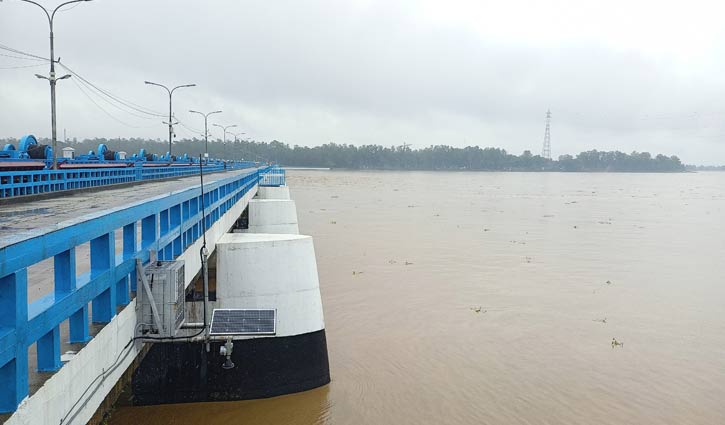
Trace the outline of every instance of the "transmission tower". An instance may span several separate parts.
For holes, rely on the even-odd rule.
[[[544,139],[542,153],[542,157],[547,159],[551,159],[551,153],[550,128],[551,114],[550,110],[547,110],[546,119],[546,123]]]

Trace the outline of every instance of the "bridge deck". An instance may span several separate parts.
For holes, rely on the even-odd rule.
[[[37,234],[38,230],[53,227],[59,227],[62,222],[105,210],[119,207],[128,204],[194,186],[199,184],[199,176],[188,177],[159,181],[151,181],[131,186],[117,187],[102,187],[97,190],[68,193],[54,198],[34,200],[30,197],[27,201],[4,204],[0,203],[0,248],[4,247],[33,234]],[[204,183],[210,183],[236,175],[248,173],[251,169],[243,169],[210,174],[204,176]]]

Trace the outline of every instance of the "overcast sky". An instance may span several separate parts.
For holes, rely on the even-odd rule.
[[[517,154],[526,149],[541,153],[546,109],[552,109],[552,156],[595,149],[675,154],[688,163],[725,164],[725,26],[721,23],[725,11],[717,1],[469,1],[274,1],[96,0],[55,15],[56,54],[64,64],[101,89],[148,109],[165,113],[169,96],[160,88],[143,85],[145,79],[169,85],[196,83],[197,87],[175,91],[174,113],[186,127],[177,127],[178,138],[199,136],[204,121],[187,110],[224,110],[212,122],[235,125],[253,139],[303,145],[337,143],[427,146],[433,144],[496,146]],[[68,137],[168,137],[161,118],[133,112],[97,94],[75,78],[58,82],[58,137],[66,128]],[[51,135],[48,82],[34,78],[33,73],[47,73],[47,63],[13,58],[18,55],[0,49],[0,137],[19,137],[30,132],[42,138]],[[17,0],[0,1],[0,45],[48,57],[48,23],[40,8]],[[50,8],[62,2],[37,0]]]

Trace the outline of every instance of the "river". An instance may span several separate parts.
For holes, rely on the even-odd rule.
[[[641,174],[292,171],[288,171],[288,183],[297,205],[301,233],[314,236],[325,315],[332,381],[329,386],[295,395],[255,401],[117,408],[110,423],[114,424],[725,424],[725,173]]]

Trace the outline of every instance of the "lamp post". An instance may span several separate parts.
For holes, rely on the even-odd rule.
[[[55,13],[63,6],[74,3],[92,1],[90,0],[73,0],[62,3],[50,12],[45,7],[34,1],[30,0],[19,0],[37,6],[43,10],[48,20],[50,31],[50,72],[48,77],[39,74],[35,74],[36,77],[48,80],[50,85],[51,103],[51,121],[52,159],[52,168],[57,170],[57,140],[56,117],[56,96],[55,92],[56,86],[56,82],[59,80],[70,78],[70,73],[57,78],[55,74],[54,41],[54,36],[53,25]]]
[[[205,156],[208,157],[208,116],[213,115],[211,114],[221,113],[222,111],[220,110],[214,111],[207,113],[206,114],[198,111],[193,110],[189,110],[190,113],[194,113],[202,115],[204,118],[204,125],[205,133],[204,131],[205,141]]]
[[[172,95],[175,90],[179,88],[190,87],[195,87],[195,84],[189,84],[177,86],[170,89],[164,85],[148,81],[145,81],[145,84],[157,86],[164,88],[168,92],[169,96],[169,119],[168,123],[169,131],[169,159],[171,159],[172,148],[173,126],[174,124],[172,120]]]
[[[223,129],[223,140],[226,145],[226,137],[227,129],[237,127],[237,125],[232,125],[224,126],[217,124],[211,124],[217,127],[219,127]]]
[[[238,136],[246,134],[245,132],[239,132],[237,133],[229,131],[229,133],[233,135],[234,137],[234,142],[236,143],[238,139]]]

